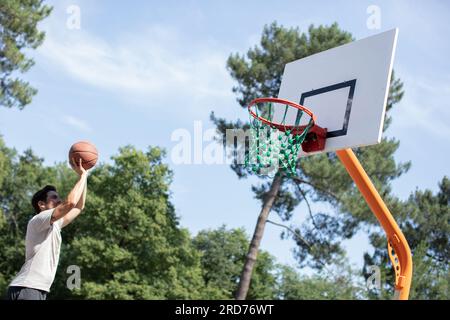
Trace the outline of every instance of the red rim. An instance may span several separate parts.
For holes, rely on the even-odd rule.
[[[283,125],[281,124],[275,123],[258,115],[250,108],[254,105],[258,103],[271,102],[283,104],[288,105],[304,112],[310,116],[312,120],[312,126],[316,125],[315,124],[316,118],[312,111],[305,107],[299,104],[287,100],[276,98],[272,98],[267,97],[263,98],[259,98],[252,100],[248,106],[249,113],[256,119],[268,125],[276,127],[278,130],[283,131],[292,130],[290,131],[296,130],[294,131],[300,130],[302,131],[306,126]]]

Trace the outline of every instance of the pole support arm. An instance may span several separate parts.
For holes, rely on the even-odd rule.
[[[355,183],[368,205],[382,226],[387,236],[389,256],[394,268],[396,277],[395,292],[394,299],[408,300],[412,277],[412,258],[410,249],[406,239],[386,205],[354,153],[350,148],[336,151],[338,157]]]

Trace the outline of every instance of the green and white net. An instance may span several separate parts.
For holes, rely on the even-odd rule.
[[[274,113],[274,103],[270,102],[263,102],[265,103],[254,104],[253,109],[258,118],[256,118],[250,115],[250,127],[249,146],[248,151],[245,155],[245,159],[244,166],[251,172],[260,175],[266,175],[271,177],[283,173],[288,176],[296,174],[296,169],[299,152],[309,130],[314,124],[313,119],[299,108],[294,125],[286,125],[286,116],[290,107],[286,104],[282,119],[277,126],[264,122],[260,118],[264,119],[268,122],[272,122]],[[309,117],[309,121],[306,126],[299,126],[303,116]]]

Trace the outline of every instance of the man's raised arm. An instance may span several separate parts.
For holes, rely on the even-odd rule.
[[[81,158],[80,160],[79,166],[74,165],[74,170],[79,174],[79,178],[73,189],[69,193],[66,200],[63,203],[56,207],[52,215],[51,222],[52,223],[62,218],[68,214],[71,210],[75,208],[85,194],[86,185],[87,181],[87,172],[82,166]]]
[[[62,227],[64,227],[71,223],[74,219],[78,217],[78,216],[84,208],[85,203],[86,199],[87,187],[87,180],[86,180],[82,196],[75,207],[76,208],[71,209],[63,218],[63,222]]]

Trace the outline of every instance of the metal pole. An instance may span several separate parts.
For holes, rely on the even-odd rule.
[[[371,210],[378,219],[387,235],[389,254],[395,270],[396,276],[395,294],[393,299],[408,300],[412,277],[412,258],[410,249],[406,239],[389,210],[382,199],[359,161],[351,149],[344,149],[336,152],[340,160],[355,183]],[[395,253],[390,252],[393,247]]]

